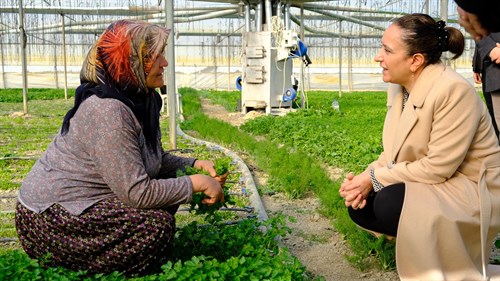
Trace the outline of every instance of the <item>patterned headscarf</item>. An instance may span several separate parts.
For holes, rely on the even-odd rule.
[[[79,108],[80,104],[90,96],[95,95],[101,98],[111,98],[119,100],[131,108],[143,128],[147,144],[152,148],[158,142],[159,126],[159,113],[161,106],[161,99],[158,93],[153,89],[149,89],[146,84],[146,78],[155,60],[163,51],[166,45],[170,30],[159,26],[140,21],[126,20],[120,20],[109,25],[90,50],[83,64],[80,75],[81,85],[76,89],[74,106],[65,116],[61,131],[63,135],[68,132],[71,119]]]
[[[124,90],[131,88],[138,88],[142,91],[147,92],[146,77],[150,70],[156,58],[163,50],[166,45],[170,30],[159,26],[139,21],[125,20],[120,20],[110,25],[103,33],[90,50],[83,64],[80,76],[82,83],[87,82],[92,82],[96,84],[104,83],[113,85]]]

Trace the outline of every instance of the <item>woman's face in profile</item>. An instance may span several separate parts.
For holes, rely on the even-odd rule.
[[[383,81],[403,85],[411,78],[412,72],[409,70],[412,62],[412,57],[408,55],[407,47],[401,38],[402,34],[402,29],[398,26],[392,23],[386,30],[382,38],[382,46],[379,52],[374,59],[382,67]]]
[[[154,62],[149,72],[146,77],[146,86],[151,89],[159,88],[160,87],[164,85],[164,80],[163,76],[164,72],[164,67],[168,67],[168,63],[163,54],[159,54],[159,55]]]

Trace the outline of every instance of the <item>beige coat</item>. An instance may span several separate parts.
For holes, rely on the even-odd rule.
[[[408,102],[402,112],[402,88],[398,85],[390,85],[388,93],[388,111],[384,125],[383,142],[384,150],[379,159],[371,164],[375,171],[376,178],[384,185],[404,182],[407,188],[398,230],[396,246],[396,259],[399,276],[404,280],[480,280],[484,278],[493,240],[500,229],[500,148],[492,127],[490,117],[484,104],[468,81],[443,64],[429,65],[422,72],[410,94]],[[488,275],[493,276],[490,268]]]

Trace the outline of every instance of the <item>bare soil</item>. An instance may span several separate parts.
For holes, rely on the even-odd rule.
[[[10,190],[8,191],[4,190],[0,190],[0,212],[10,212],[14,210],[15,210],[15,205],[17,201],[17,190]]]
[[[353,280],[376,281],[386,280],[390,281],[399,279],[396,271],[383,271],[375,268],[362,272],[348,263],[345,256],[351,252],[341,235],[335,230],[331,221],[319,213],[320,201],[311,193],[305,198],[298,200],[287,199],[283,194],[277,193],[272,195],[260,194],[265,208],[269,216],[280,213],[294,217],[296,222],[291,222],[287,225],[292,229],[292,233],[281,239],[283,243],[313,275],[322,277],[326,280]],[[202,100],[202,106],[204,113],[211,117],[219,119],[235,126],[239,126],[248,120],[265,113],[252,110],[246,114],[240,113],[229,113],[221,106],[212,104],[207,100]],[[253,165],[250,158],[240,155],[251,171],[258,189],[266,186],[267,180],[267,175]],[[325,167],[333,179],[342,175],[341,170],[330,167]]]

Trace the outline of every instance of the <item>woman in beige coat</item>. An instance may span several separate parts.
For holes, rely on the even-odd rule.
[[[422,14],[414,14],[401,17],[388,27],[382,38],[382,48],[375,58],[383,69],[383,81],[392,83],[388,91],[388,109],[383,132],[383,153],[360,175],[348,174],[340,190],[353,221],[366,230],[396,237],[396,261],[400,278],[404,280],[476,280],[500,278],[500,271],[488,263],[492,242],[500,230],[500,149],[486,107],[470,83],[440,61],[441,54],[446,51],[453,53],[456,60],[464,50],[464,36],[457,30]]]

